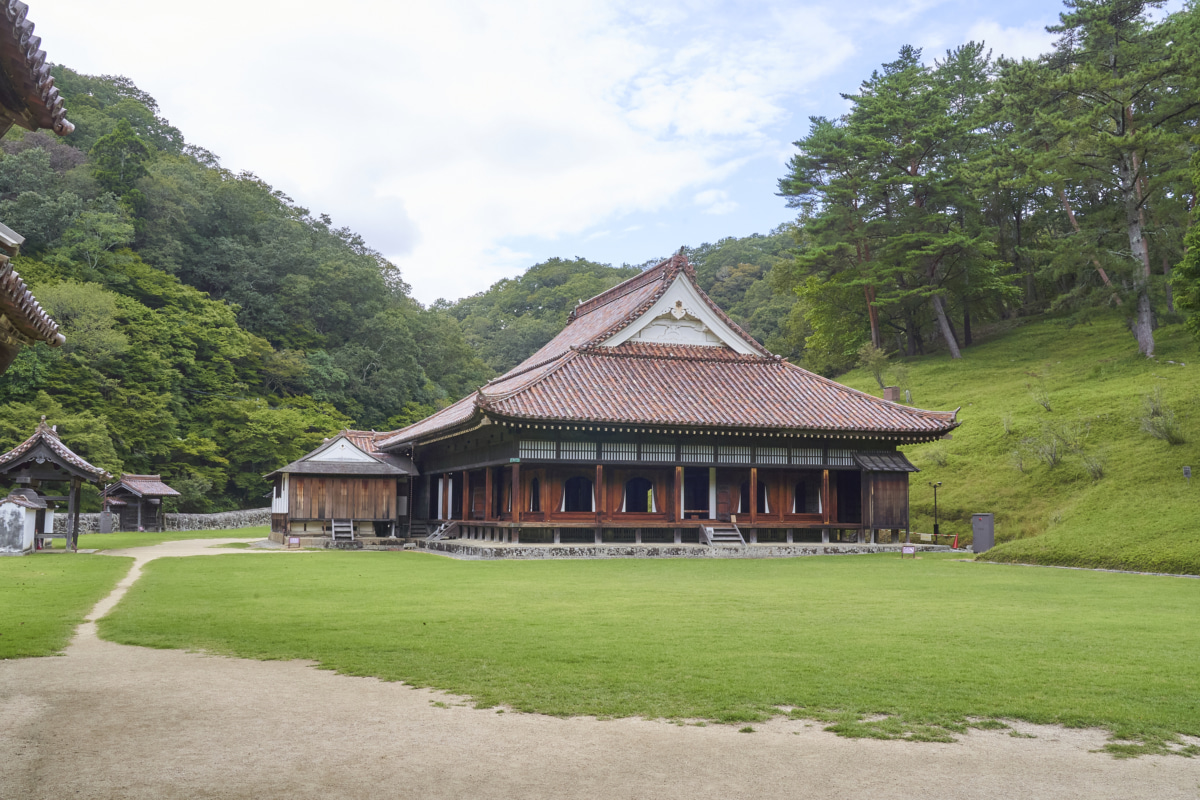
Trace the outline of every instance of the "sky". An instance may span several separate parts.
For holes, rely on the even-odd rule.
[[[236,3],[187,3],[156,0],[30,0],[29,16],[51,60],[87,74],[123,74],[157,99],[161,113],[192,142],[217,154],[227,169],[253,172],[315,214],[326,213],[395,262],[421,303],[468,296],[553,256],[634,265],[706,242],[768,231],[794,218],[776,187],[811,115],[835,117],[848,109],[843,98],[907,43],[922,48],[928,62],[967,40],[984,40],[996,54],[1028,58],[1048,50],[1061,5],[1045,0],[938,2],[934,0],[840,0],[741,3],[680,0],[635,3],[624,0],[376,1],[241,0]]]

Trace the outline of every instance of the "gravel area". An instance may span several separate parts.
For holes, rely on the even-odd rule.
[[[0,661],[0,798],[45,798],[453,798],[971,798],[1200,798],[1200,759],[1155,756],[1122,761],[1094,751],[1105,743],[1104,732],[1013,724],[1017,732],[1037,738],[1017,738],[1004,731],[975,731],[953,745],[843,739],[802,721],[776,720],[741,734],[737,726],[697,726],[635,720],[564,719],[473,708],[463,699],[368,678],[345,677],[301,662],[263,662],[124,646],[98,640],[91,621],[83,623],[64,657]],[[181,542],[109,553],[137,558],[128,578],[92,612],[92,621],[108,612],[150,559],[163,556],[306,557],[300,552],[211,549],[230,539]]]

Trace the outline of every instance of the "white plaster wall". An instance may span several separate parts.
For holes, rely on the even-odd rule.
[[[308,461],[370,462],[375,462],[375,459],[345,439],[341,439],[323,451],[305,460]]]
[[[288,509],[289,475],[285,474],[281,476],[282,486],[281,497],[274,497],[274,491],[272,488],[272,502],[271,511],[278,514],[287,513]]]
[[[2,503],[0,507],[0,553],[9,554],[23,554],[31,551],[33,547],[33,515],[29,513],[27,521],[26,509],[13,503]]]

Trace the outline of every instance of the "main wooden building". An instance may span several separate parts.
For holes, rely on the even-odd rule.
[[[856,391],[791,364],[768,351],[736,325],[701,290],[685,257],[678,255],[577,306],[562,332],[519,366],[430,418],[372,441],[379,453],[405,457],[414,464],[412,524],[443,536],[504,542],[713,542],[716,531],[733,529],[748,542],[829,541],[833,534],[862,541],[878,531],[908,529],[908,473],[916,470],[896,447],[940,438],[957,426],[956,412],[921,411]]]

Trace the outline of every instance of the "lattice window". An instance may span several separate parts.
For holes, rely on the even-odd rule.
[[[718,446],[717,451],[717,459],[718,463],[727,464],[749,464],[751,460],[751,447],[747,446]]]
[[[832,466],[854,466],[853,451],[848,449],[830,449],[829,454],[829,464]]]
[[[758,447],[756,450],[756,464],[785,465],[789,464],[787,448],[779,447]]]
[[[606,442],[602,444],[602,456],[604,460],[637,461],[637,443],[616,443]]]
[[[705,445],[685,444],[681,446],[681,461],[684,463],[702,463],[707,464],[713,462],[714,449],[712,445]]]
[[[597,453],[597,447],[595,442],[562,442],[560,445],[560,458],[563,460],[572,460],[595,461]]]
[[[675,459],[675,444],[651,443],[642,443],[641,448],[641,460],[645,462],[673,462]]]
[[[554,459],[556,456],[556,445],[554,441],[536,440],[521,440],[519,444],[519,457],[523,459]]]
[[[793,465],[816,466],[821,466],[824,462],[823,450],[820,448],[791,448],[791,462]]]

